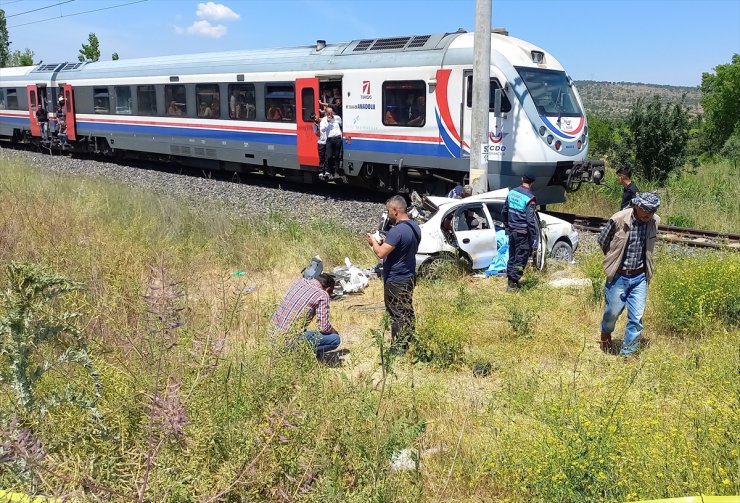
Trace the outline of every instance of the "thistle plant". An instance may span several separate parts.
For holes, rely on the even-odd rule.
[[[49,272],[38,265],[12,262],[7,267],[8,287],[0,296],[0,378],[3,383],[8,383],[23,414],[43,417],[52,407],[65,403],[74,403],[98,415],[95,406],[101,391],[101,382],[87,351],[85,339],[77,324],[80,313],[64,309],[61,297],[82,290],[81,285],[66,278]],[[92,394],[84,392],[70,383],[61,388],[55,388],[43,398],[37,396],[36,388],[42,378],[51,371],[68,366],[80,366],[94,384]]]

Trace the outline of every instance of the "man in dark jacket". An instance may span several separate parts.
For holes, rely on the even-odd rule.
[[[617,170],[616,174],[617,174],[619,183],[624,187],[623,192],[620,209],[623,210],[631,206],[631,202],[636,196],[639,190],[632,180],[632,173],[629,167],[622,167]]]
[[[502,211],[502,218],[509,235],[509,257],[507,267],[508,291],[513,291],[520,288],[519,282],[524,273],[527,262],[533,250],[536,250],[539,240],[537,229],[536,214],[535,210],[536,202],[535,197],[531,191],[531,187],[535,180],[534,176],[527,174],[522,177],[522,185],[510,191],[508,195]]]

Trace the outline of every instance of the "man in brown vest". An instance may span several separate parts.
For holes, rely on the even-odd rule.
[[[612,343],[611,336],[616,322],[626,305],[628,312],[626,330],[620,355],[629,356],[637,349],[643,326],[642,319],[646,303],[647,287],[654,271],[653,255],[657,236],[657,229],[660,219],[655,213],[661,204],[657,193],[644,192],[638,194],[632,201],[632,206],[618,212],[611,217],[598,237],[598,242],[605,254],[604,267],[606,274],[605,296],[606,304],[601,325],[601,349],[610,352]]]

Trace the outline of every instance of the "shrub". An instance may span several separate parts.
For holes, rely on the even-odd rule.
[[[509,314],[508,321],[514,334],[518,337],[524,337],[528,338],[533,336],[533,329],[538,320],[538,316],[533,308],[523,304],[512,303],[507,305],[507,309]]]
[[[714,322],[721,322],[733,327],[738,327],[738,315],[740,311],[740,290],[737,286],[737,279],[740,275],[740,258],[735,254],[728,254],[661,260],[657,267],[655,286],[659,307],[658,314],[660,322],[666,329],[686,334],[699,334]]]
[[[467,330],[464,325],[454,318],[450,312],[436,312],[425,318],[422,323],[417,329],[416,336],[416,344],[414,350],[414,355],[419,361],[432,363],[441,368],[446,368],[462,363]]]
[[[457,294],[451,302],[443,299],[435,299],[441,303],[434,306],[417,321],[416,342],[414,348],[414,356],[419,361],[432,363],[441,368],[446,368],[459,365],[463,362],[464,350],[469,338],[468,320],[474,312],[473,300],[465,284],[459,284],[457,290]]]

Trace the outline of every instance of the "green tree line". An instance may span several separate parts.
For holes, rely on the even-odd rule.
[[[729,158],[736,166],[740,156],[740,55],[734,54],[730,63],[718,65],[714,71],[703,73],[700,89],[703,114],[698,116],[690,115],[684,103],[671,104],[655,96],[651,99],[638,99],[633,103],[629,115],[624,119],[612,119],[593,114],[588,117],[589,128],[590,156],[606,158],[614,168],[628,166],[642,178],[662,184],[666,182],[670,175],[687,165],[698,165],[701,158],[719,156]]]

